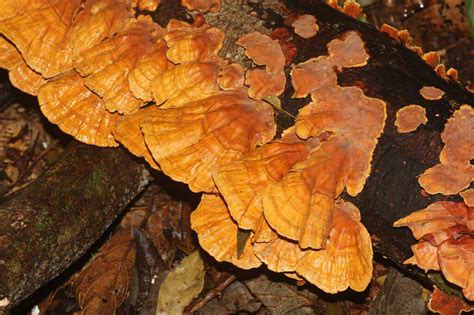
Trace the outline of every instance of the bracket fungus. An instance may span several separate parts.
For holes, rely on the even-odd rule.
[[[428,193],[432,194],[441,193],[445,195],[449,195],[456,194],[469,187],[474,178],[474,166],[470,163],[474,156],[474,108],[466,104],[460,107],[447,122],[441,136],[442,141],[445,145],[440,154],[440,163],[427,170],[420,176],[418,180],[420,184]]]
[[[474,238],[473,234],[474,230],[474,208],[466,206],[464,203],[442,201],[431,204],[426,208],[415,212],[393,223],[395,227],[409,227],[415,238],[421,241],[417,244],[413,245],[412,250],[415,255],[404,263],[408,264],[415,264],[426,271],[431,269],[441,271],[447,280],[461,287],[466,298],[470,300],[474,300]]]
[[[253,32],[242,36],[237,40],[236,44],[246,48],[246,55],[257,65],[265,66],[265,69],[253,69],[247,70],[245,77],[245,84],[249,86],[248,93],[249,97],[260,100],[269,96],[278,96],[283,93],[286,82],[285,74],[283,70],[286,62],[285,56],[278,40],[273,39],[267,35],[257,32]]]
[[[197,233],[200,245],[217,260],[230,262],[239,267],[245,269],[255,268],[261,265],[261,261],[256,257],[253,248],[249,242],[244,245],[241,256],[238,255],[237,244],[237,236],[238,228],[231,218],[224,202],[219,196],[203,194],[201,201],[196,210],[191,213],[191,224],[193,229]]]
[[[419,92],[422,97],[427,100],[440,100],[443,96],[445,94],[442,90],[435,87],[429,86],[424,86],[426,87],[422,87]]]
[[[299,109],[294,125],[276,139],[275,108],[261,100],[282,95],[286,84],[285,69],[296,55],[296,47],[290,42],[288,30],[272,33],[273,37],[257,32],[242,35],[236,42],[253,62],[251,70],[219,57],[225,35],[222,30],[209,25],[199,13],[192,24],[172,19],[164,29],[151,20],[134,17],[132,5],[126,0],[67,0],[46,1],[6,0],[0,2],[0,66],[7,69],[14,84],[30,94],[37,94],[41,109],[47,118],[65,132],[83,142],[100,146],[123,146],[172,178],[187,183],[192,191],[203,192],[201,203],[191,216],[191,222],[202,247],[219,261],[227,261],[247,270],[265,264],[268,268],[292,278],[311,282],[326,292],[335,293],[350,288],[362,292],[370,282],[372,271],[372,248],[369,234],[360,221],[359,209],[339,197],[344,192],[355,197],[362,191],[371,171],[372,156],[385,125],[387,104],[382,100],[367,96],[359,86],[338,86],[338,74],[346,68],[365,66],[370,61],[363,38],[357,31],[347,31],[327,44],[327,54],[291,66],[290,74],[295,98],[311,97],[311,101]],[[414,256],[406,263],[415,263],[425,269],[441,269],[448,279],[464,288],[466,296],[472,297],[472,277],[465,279],[451,267],[458,261],[465,268],[471,268],[473,216],[471,208],[449,203],[437,203],[394,224],[410,227],[420,243],[413,247]],[[441,163],[422,174],[419,181],[428,193],[461,194],[471,206],[473,189],[468,189],[473,177],[473,111],[470,105],[462,105],[448,122],[441,136],[445,146],[440,156]],[[412,104],[398,111],[396,124],[400,132],[410,132],[426,121],[425,109]],[[292,23],[295,33],[303,38],[319,36],[316,17],[302,14]],[[182,0],[182,5],[191,10],[217,12],[221,6],[221,1]],[[382,26],[395,40],[421,54],[407,32]],[[424,60],[440,74],[454,77],[454,71],[445,72],[436,53],[423,54]],[[336,1],[329,1],[332,6],[356,18],[363,16],[359,6],[351,1],[340,7]],[[424,88],[419,93],[428,100],[439,100],[445,92]],[[241,247],[238,234],[244,231],[249,237]],[[143,1],[140,5],[157,5],[159,1]],[[463,254],[454,258],[453,248],[459,248]]]
[[[55,124],[66,133],[85,143],[92,144],[99,146],[118,146],[112,134],[112,128],[118,116],[108,112],[102,99],[91,91],[84,85],[81,77],[74,71],[70,71],[43,85],[38,92],[38,99],[41,110],[48,120]]]
[[[416,104],[412,104],[403,107],[397,111],[396,116],[395,125],[399,133],[407,133],[416,130],[420,124],[426,124],[427,120],[426,114],[426,110],[422,107]]]
[[[189,184],[190,189],[197,192],[201,191],[210,192],[215,190],[211,175],[214,168],[232,161],[240,157],[246,152],[260,144],[264,144],[272,139],[276,130],[276,126],[273,121],[273,110],[271,106],[263,103],[250,100],[241,92],[222,92],[216,95],[200,100],[189,103],[182,107],[158,109],[142,122],[142,129],[145,136],[145,141],[153,156],[165,173],[175,179]]]
[[[292,24],[295,33],[303,38],[310,38],[314,36],[318,32],[319,28],[316,19],[313,15],[302,15],[297,17],[297,18]]]

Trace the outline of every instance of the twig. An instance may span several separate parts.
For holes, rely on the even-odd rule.
[[[220,296],[225,289],[236,280],[235,276],[231,274],[229,274],[221,283],[213,288],[201,299],[196,302],[189,310],[184,313],[187,314],[193,314],[200,310],[203,307],[209,302],[216,297]]]

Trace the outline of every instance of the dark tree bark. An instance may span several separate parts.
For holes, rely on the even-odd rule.
[[[225,30],[229,38],[235,38],[253,28],[284,26],[284,15],[305,13],[316,16],[320,30],[314,38],[304,39],[294,36],[293,41],[298,53],[294,62],[298,63],[317,56],[327,54],[327,43],[349,30],[357,30],[365,42],[370,58],[367,66],[343,70],[338,76],[339,84],[345,86],[361,86],[366,95],[384,100],[387,104],[388,116],[384,132],[374,154],[371,174],[362,193],[354,198],[342,196],[358,206],[365,224],[372,236],[375,250],[394,262],[407,272],[429,280],[415,268],[402,265],[403,261],[411,255],[410,245],[415,242],[408,230],[391,228],[394,221],[437,200],[446,199],[445,196],[422,196],[416,177],[436,163],[442,146],[440,134],[446,121],[462,103],[474,104],[474,96],[455,83],[442,80],[434,72],[418,55],[399,44],[370,25],[353,19],[317,1],[294,0],[285,2],[289,10],[275,9],[275,1],[243,1],[240,8],[223,12],[205,17]],[[14,195],[0,207],[0,300],[5,297],[14,304],[63,270],[83,253],[100,235],[133,196],[139,192],[147,180],[144,166],[121,150],[90,147],[76,144],[69,148],[60,161],[32,185]],[[394,127],[395,113],[406,104],[419,104],[427,110],[428,124],[408,134],[399,134]],[[310,100],[292,100],[293,89],[289,83],[282,99],[283,109],[293,115]],[[443,89],[446,93],[441,101],[425,101],[417,92],[424,86],[433,86]],[[293,121],[277,113],[277,120],[279,131],[292,125]],[[225,54],[237,60],[243,56],[228,48]]]
[[[75,143],[70,144],[57,162],[37,180],[22,190],[15,193],[0,206],[0,304],[4,310],[18,303],[48,281],[55,277],[83,255],[88,248],[92,245],[125,207],[144,187],[148,183],[149,175],[144,165],[134,160],[122,149],[106,149]]]

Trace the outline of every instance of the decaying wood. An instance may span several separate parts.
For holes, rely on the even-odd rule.
[[[362,215],[362,220],[372,236],[375,250],[391,260],[409,273],[421,275],[418,270],[401,264],[411,255],[410,246],[414,241],[408,230],[391,228],[394,221],[435,201],[447,197],[422,195],[417,178],[423,171],[437,163],[442,144],[440,134],[446,121],[462,103],[474,104],[474,96],[454,82],[447,82],[437,76],[433,70],[415,53],[407,49],[370,25],[353,19],[317,1],[300,0],[285,2],[288,9],[285,14],[304,13],[316,16],[320,30],[315,38],[305,39],[295,36],[292,43],[297,47],[296,64],[314,57],[327,54],[327,43],[349,30],[356,30],[364,40],[370,58],[367,67],[344,69],[338,76],[340,86],[360,86],[366,95],[384,100],[387,104],[388,120],[372,160],[372,172],[362,193],[354,198],[343,196],[358,206]],[[0,207],[0,306],[7,298],[9,303],[16,303],[63,270],[83,253],[100,235],[133,196],[138,193],[146,181],[145,167],[119,149],[103,149],[75,144],[69,148],[60,161],[32,185],[14,195]],[[273,28],[284,26],[283,10],[272,1],[238,1],[241,8],[232,10],[261,21],[257,24],[251,24],[239,17],[222,19],[227,26],[223,28],[232,32],[240,28],[227,25],[229,21],[261,28],[265,26]],[[394,125],[396,110],[408,104],[418,104],[426,109],[428,120],[427,124],[408,134],[399,134]],[[292,99],[293,90],[289,85],[282,99],[283,109],[295,116],[299,108],[308,103],[308,99]],[[435,104],[422,98],[417,91],[424,86],[441,86],[446,93],[444,99]],[[294,123],[288,116],[277,113],[277,122],[280,131]],[[242,56],[228,49],[226,55],[237,58]]]
[[[48,281],[55,277],[79,258],[101,235],[123,209],[147,184],[149,176],[144,164],[134,161],[123,149],[103,149],[73,142],[65,151],[59,160],[36,181],[24,189],[14,194],[0,206],[0,311],[16,304]]]

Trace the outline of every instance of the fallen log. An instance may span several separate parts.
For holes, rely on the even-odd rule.
[[[104,149],[73,142],[67,148],[55,164],[34,182],[25,188],[11,195],[0,207],[0,301],[0,314],[21,301],[47,282],[57,276],[85,253],[92,244],[97,241],[105,230],[122,211],[129,202],[145,187],[149,180],[149,173],[144,165],[134,160],[123,149]]]
[[[437,163],[442,146],[440,134],[448,118],[463,104],[474,104],[474,96],[455,82],[441,78],[417,54],[371,26],[339,12],[318,1],[286,1],[287,10],[271,1],[240,3],[238,9],[227,4],[219,14],[226,17],[220,26],[218,15],[208,16],[208,20],[225,30],[230,39],[242,35],[253,22],[255,18],[260,21],[259,27],[285,27],[285,14],[310,14],[316,17],[320,29],[316,37],[305,39],[295,36],[292,41],[297,51],[294,63],[299,63],[314,57],[327,54],[327,43],[349,30],[358,31],[365,43],[370,59],[365,67],[344,69],[338,75],[338,84],[342,86],[360,86],[367,96],[386,101],[388,118],[372,160],[372,172],[362,192],[357,197],[342,196],[359,207],[365,225],[371,234],[375,250],[409,272],[430,281],[416,269],[401,264],[411,255],[410,245],[415,242],[408,230],[391,228],[394,221],[437,200],[447,200],[445,196],[425,196],[416,179],[423,171]],[[133,196],[140,191],[147,179],[143,166],[119,149],[102,149],[74,144],[56,165],[33,184],[14,195],[0,207],[0,274],[0,304],[16,304],[40,286],[58,274],[79,257],[100,235]],[[407,134],[398,133],[394,125],[396,111],[407,104],[418,104],[427,110],[428,123]],[[283,110],[295,116],[300,108],[308,103],[309,99],[292,99],[292,86],[288,86],[281,100]],[[441,100],[434,102],[423,99],[418,93],[423,86],[435,86],[443,89],[445,95]],[[277,124],[280,131],[295,123],[288,116],[277,113]],[[229,50],[225,53],[238,59],[243,57]]]

